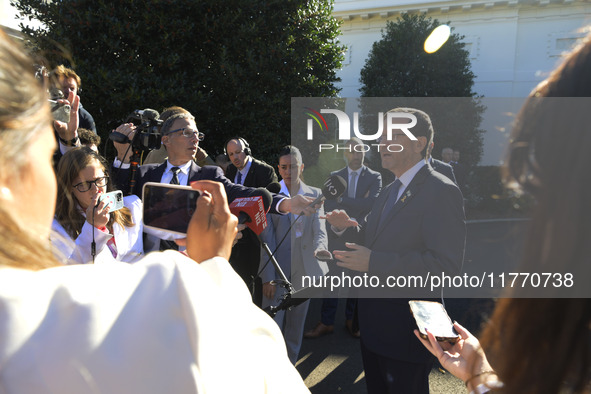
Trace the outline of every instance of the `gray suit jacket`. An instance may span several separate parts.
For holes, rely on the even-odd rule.
[[[277,244],[281,241],[291,226],[291,215],[267,215],[268,226],[261,234],[261,239],[269,245],[270,250],[275,252],[274,255],[285,274],[290,280],[296,289],[301,288],[301,283],[295,283],[300,277],[294,278],[292,274],[297,271],[299,275],[318,276],[325,275],[328,271],[327,263],[315,259],[314,252],[318,249],[328,250],[325,221],[318,218],[324,215],[324,211],[321,207],[313,216],[302,215],[297,221],[302,221],[303,234],[300,241],[300,250],[303,261],[292,261],[292,245],[295,241],[295,225],[291,228],[291,232],[280,245],[279,249],[275,251]],[[261,275],[263,283],[280,278],[273,265],[270,261],[265,267]],[[318,197],[321,193],[320,189],[308,186],[302,183],[301,187],[305,196]],[[261,269],[267,261],[269,256],[265,253],[261,253]]]

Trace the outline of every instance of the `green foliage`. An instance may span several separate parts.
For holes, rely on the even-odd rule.
[[[44,0],[13,0],[14,4],[21,12],[45,23],[48,30],[23,30],[33,38],[34,46],[48,58],[52,66],[64,62],[71,65],[82,78],[82,103],[95,118],[99,132],[103,137],[135,109],[152,108],[159,110],[176,104],[189,110],[195,115],[199,129],[207,135],[202,145],[212,154],[223,151],[223,142],[232,136],[239,135],[250,141],[255,156],[272,163],[280,147],[290,142],[290,97],[336,96],[336,71],[341,65],[344,48],[337,43],[338,23],[331,15],[332,0],[145,0],[67,0],[48,2]]]
[[[429,54],[424,51],[424,41],[439,24],[439,20],[428,18],[423,14],[417,15],[404,14],[394,22],[388,22],[380,40],[374,43],[361,73],[360,81],[363,85],[360,89],[362,97],[472,97],[473,110],[468,118],[460,118],[453,113],[434,110],[427,111],[432,118],[435,128],[435,145],[433,156],[439,158],[442,147],[450,147],[460,151],[462,162],[469,167],[477,164],[482,154],[482,136],[483,130],[479,129],[484,109],[472,89],[475,77],[471,70],[470,60],[461,36],[452,32],[447,42],[435,53]],[[437,124],[446,124],[445,128],[437,129]]]
[[[517,194],[505,187],[502,180],[500,167],[496,166],[477,166],[469,173],[467,181],[466,204],[465,204],[467,219],[474,219],[527,216],[533,206],[533,200],[531,196],[523,194]]]

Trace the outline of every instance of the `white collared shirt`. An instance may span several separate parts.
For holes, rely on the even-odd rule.
[[[246,156],[246,163],[244,167],[240,170],[238,170],[233,181],[234,183],[238,184],[237,179],[238,181],[238,173],[242,174],[241,175],[241,180],[240,184],[244,185],[244,182],[252,163],[252,160],[250,156]]]
[[[348,194],[349,192],[349,187],[351,183],[351,175],[352,173],[356,173],[356,179],[355,186],[354,195],[356,195],[356,191],[357,185],[359,181],[359,178],[361,174],[363,167],[363,166],[356,170],[353,170],[349,167],[347,167],[348,171],[347,193]]]
[[[303,222],[300,218],[300,220],[298,220],[294,226],[295,233],[297,238],[301,237],[303,234]],[[285,195],[289,197],[292,197],[289,192],[284,180],[280,181],[281,188],[280,193]],[[297,215],[293,215],[295,214],[289,213],[292,223],[299,216]],[[300,194],[304,194],[304,192],[302,188],[302,184],[300,181],[300,187],[297,193],[298,195]]]
[[[417,173],[419,172],[422,167],[426,165],[424,158],[420,158],[422,159],[398,178],[402,184],[399,190],[397,200],[402,196],[408,186],[412,181]]]
[[[179,181],[179,185],[188,185],[189,171],[193,160],[191,160],[181,166],[173,166],[167,159],[167,166],[165,170],[161,179],[161,183],[169,184],[173,177],[173,172],[170,170],[174,167],[178,167],[180,170],[177,175]]]

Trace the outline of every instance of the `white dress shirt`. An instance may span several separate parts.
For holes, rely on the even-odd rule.
[[[237,172],[233,181],[233,182],[238,184],[237,179],[238,181],[238,173],[242,174],[241,175],[241,180],[240,184],[244,185],[245,178],[247,175],[252,163],[252,160],[250,156],[246,156],[246,163],[244,167],[240,170],[237,169]]]

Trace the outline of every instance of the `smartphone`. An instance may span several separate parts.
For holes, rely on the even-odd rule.
[[[106,201],[109,206],[109,212],[113,212],[123,208],[124,204],[123,203],[123,195],[122,191],[118,190],[100,195],[98,200],[97,205],[102,201]]]
[[[326,250],[320,250],[315,253],[316,260],[317,259],[321,261],[326,261],[328,262],[333,260],[333,256],[331,252]]]
[[[50,105],[52,114],[54,120],[60,121],[66,123],[68,123],[70,119],[70,113],[71,109],[70,105],[66,104],[62,104],[54,100],[49,100]]]
[[[438,341],[443,342],[455,343],[461,338],[455,330],[452,322],[444,307],[441,303],[432,301],[411,300],[409,303],[412,314],[418,326],[420,336],[425,339],[428,339],[426,329],[427,329],[435,336]]]
[[[196,209],[196,203],[201,193],[199,191],[186,186],[148,182],[143,187],[143,215],[144,227],[179,235],[185,235],[191,218]]]

